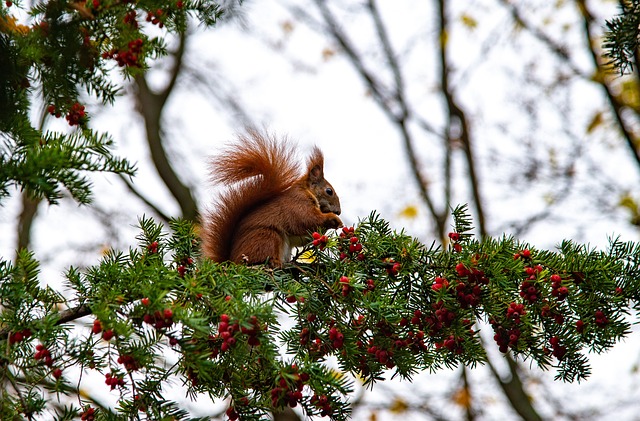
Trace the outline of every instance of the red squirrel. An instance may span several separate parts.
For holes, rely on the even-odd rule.
[[[230,146],[212,160],[212,181],[226,188],[215,202],[212,210],[205,218],[203,225],[203,249],[205,256],[217,262],[230,261],[238,263],[256,264],[267,263],[272,267],[279,267],[290,258],[291,247],[302,245],[304,237],[319,227],[334,229],[342,226],[342,221],[338,216],[341,212],[339,199],[331,184],[325,180],[323,170],[324,156],[316,146],[308,158],[306,171],[301,172],[295,158],[295,149],[288,143],[255,131],[250,131],[245,135],[239,136],[238,142]]]

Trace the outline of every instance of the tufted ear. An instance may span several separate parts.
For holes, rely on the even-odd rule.
[[[308,160],[308,166],[307,179],[310,184],[316,184],[319,182],[324,180],[323,166],[324,164],[324,157],[321,151],[318,147],[314,147],[312,152]]]

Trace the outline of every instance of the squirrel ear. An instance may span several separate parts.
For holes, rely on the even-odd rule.
[[[318,147],[314,147],[313,151],[309,158],[308,163],[308,178],[310,183],[316,183],[324,179],[324,175],[323,170],[324,159],[323,155],[321,151]]]

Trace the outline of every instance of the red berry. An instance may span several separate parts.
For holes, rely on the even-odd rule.
[[[154,241],[147,246],[147,249],[151,255],[152,254],[157,253],[158,249],[158,242],[156,241]]]
[[[100,321],[96,319],[93,324],[92,331],[92,333],[97,334],[99,334],[102,330],[102,326]]]
[[[173,315],[173,313],[171,309],[165,309],[163,313],[165,319],[172,319]]]
[[[62,375],[62,369],[58,368],[57,368],[53,370],[52,375],[57,379],[59,379]]]
[[[102,337],[105,341],[109,341],[113,338],[115,334],[114,334],[113,330],[110,329],[103,332]]]
[[[529,249],[525,249],[520,252],[521,256],[527,259],[531,257],[531,253]]]
[[[150,299],[146,297],[141,299],[141,304],[146,307],[150,305]]]

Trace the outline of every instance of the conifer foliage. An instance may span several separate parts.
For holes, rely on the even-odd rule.
[[[287,406],[301,408],[308,416],[348,419],[352,375],[370,384],[383,380],[386,373],[410,380],[417,372],[480,364],[486,359],[480,330],[491,331],[495,344],[485,344],[556,371],[558,379],[569,381],[585,379],[590,374],[587,352],[604,352],[629,332],[629,313],[636,317],[640,276],[640,246],[613,241],[607,251],[594,251],[566,240],[556,251],[537,250],[512,238],[477,240],[471,235],[465,208],[454,210],[456,223],[448,248],[427,247],[405,234],[390,231],[387,223],[374,214],[336,235],[315,235],[296,263],[280,271],[200,260],[198,240],[192,224],[174,220],[168,233],[150,219],[140,219],[139,247],[126,253],[113,251],[97,266],[82,271],[72,268],[67,272],[68,288],[64,295],[39,286],[37,261],[25,251],[13,266],[5,262],[0,269],[2,312],[0,316],[3,358],[0,362],[0,380],[7,386],[2,393],[1,418],[36,415],[47,408],[46,396],[67,393],[93,373],[104,378],[103,394],[118,394],[119,407],[109,410],[83,400],[68,405],[58,419],[99,417],[124,420],[134,417],[192,419],[164,390],[171,384],[184,384],[189,397],[229,398],[228,419],[263,419],[270,412]]]
[[[584,380],[589,374],[588,352],[604,352],[629,332],[630,321],[637,317],[640,288],[640,245],[613,240],[606,251],[596,251],[566,240],[554,251],[537,250],[510,237],[475,239],[465,207],[453,210],[455,223],[447,249],[424,245],[405,234],[390,231],[388,223],[374,213],[357,225],[332,233],[315,233],[292,265],[278,270],[202,260],[195,226],[178,219],[165,228],[148,218],[140,218],[139,246],[128,251],[111,251],[95,267],[67,270],[65,291],[54,291],[39,276],[39,264],[32,252],[21,250],[15,262],[0,261],[0,419],[35,419],[47,413],[58,420],[194,419],[167,390],[182,384],[190,398],[228,399],[227,419],[264,419],[268,413],[287,407],[301,408],[310,418],[348,419],[352,375],[371,385],[391,374],[409,380],[419,372],[483,363],[486,345],[554,370],[562,381]],[[119,91],[108,74],[118,68],[128,77],[145,70],[148,59],[164,53],[163,31],[184,31],[189,14],[212,26],[221,12],[214,1],[101,0],[85,1],[52,0],[36,3],[25,26],[16,17],[21,3],[3,2],[0,12],[0,202],[16,186],[55,204],[65,188],[81,203],[89,203],[91,189],[83,171],[110,171],[132,175],[133,166],[111,154],[109,138],[88,128],[91,112],[81,99],[87,94],[109,103]],[[64,120],[71,130],[63,133],[44,132],[33,123],[30,113],[40,100],[45,113]],[[102,407],[80,391],[97,377],[102,381],[100,395],[118,396],[116,408]],[[493,344],[482,344],[482,338],[493,338]]]
[[[148,59],[165,53],[164,35],[168,32],[178,33],[186,29],[188,16],[193,15],[206,25],[213,25],[220,14],[220,7],[214,2],[202,1],[124,0],[51,0],[36,3],[30,10],[25,10],[21,1],[3,1],[0,5],[0,165],[0,197],[7,195],[10,188],[16,186],[36,197],[44,197],[52,203],[60,199],[63,187],[80,203],[88,203],[90,193],[88,180],[82,171],[108,171],[131,175],[135,169],[125,160],[117,158],[111,154],[112,141],[108,136],[96,133],[87,126],[92,113],[83,102],[91,96],[103,103],[112,103],[119,89],[110,73],[119,67],[127,78],[145,70]],[[40,122],[34,125],[32,115],[38,113],[40,107],[42,116],[37,122],[49,114],[67,123],[72,133],[43,132]]]

